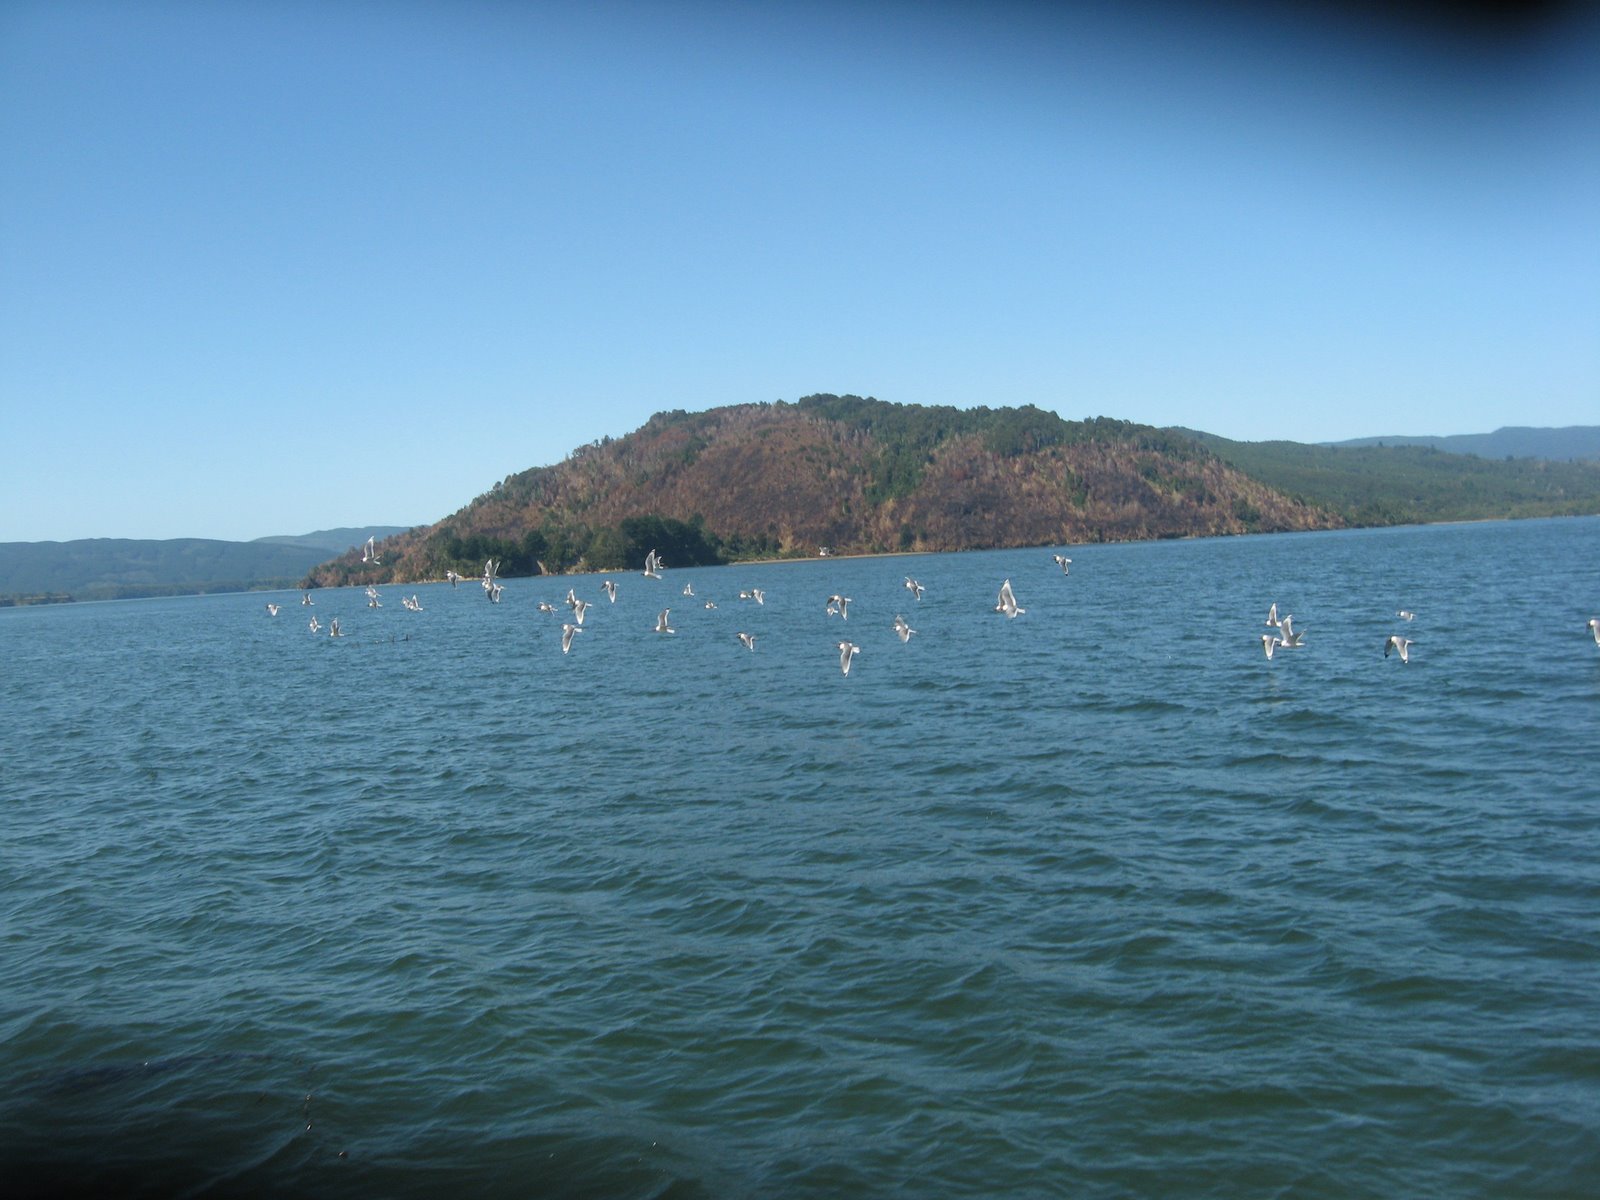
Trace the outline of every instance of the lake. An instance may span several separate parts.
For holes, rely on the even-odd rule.
[[[15,1195],[670,1197],[1581,1196],[1600,1178],[1600,649],[1583,626],[1600,612],[1600,517],[1061,548],[1068,576],[1045,549],[617,573],[614,605],[595,576],[510,580],[498,605],[476,584],[384,587],[378,609],[358,589],[212,596],[0,610],[3,788],[0,792],[0,1170]],[[1273,602],[1306,637],[1267,660],[1260,640]],[[568,655],[559,646],[567,588],[594,604]],[[993,609],[1005,578],[1025,611],[1011,621]],[[1391,632],[1415,639],[1408,664],[1382,652]],[[831,593],[852,597],[847,621],[824,611]],[[861,646],[846,677],[837,645]]]

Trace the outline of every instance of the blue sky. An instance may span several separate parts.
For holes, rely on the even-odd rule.
[[[575,445],[636,429],[651,413],[846,391],[904,403],[1015,405],[1200,428],[1234,438],[1316,440],[1600,422],[1600,24],[1585,9],[1546,6],[1537,20],[1450,20],[1448,5],[1234,4],[420,3],[13,3],[0,7],[0,542],[97,536],[246,538],[344,525],[425,523],[446,515],[512,472],[561,460]]]

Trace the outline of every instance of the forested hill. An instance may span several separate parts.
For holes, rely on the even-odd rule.
[[[1102,417],[1076,423],[1035,408],[966,409],[898,405],[852,396],[817,395],[799,401],[658,414],[632,434],[579,447],[562,463],[513,474],[452,516],[380,542],[382,566],[375,569],[351,552],[314,570],[307,581],[317,585],[441,578],[448,570],[477,575],[488,558],[500,559],[503,574],[637,567],[653,546],[670,566],[743,557],[898,551],[932,551],[1323,528],[1341,524],[1339,517],[1259,483],[1180,434]]]
[[[1283,441],[1237,442],[1194,431],[1181,431],[1199,445],[1251,477],[1290,496],[1323,507],[1351,524],[1370,525],[1600,513],[1600,461],[1554,461],[1536,458],[1492,459],[1449,453],[1427,446],[1325,446]]]
[[[346,528],[244,542],[210,539],[130,539],[102,538],[55,541],[0,543],[0,603],[15,603],[38,599],[104,599],[246,590],[254,588],[294,586],[315,564],[372,536],[388,536],[401,527],[377,526],[363,529]]]

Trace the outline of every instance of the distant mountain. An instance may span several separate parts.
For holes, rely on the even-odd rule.
[[[1322,444],[1339,448],[1378,446],[1424,446],[1454,454],[1473,455],[1482,458],[1537,458],[1555,461],[1600,460],[1600,426],[1569,426],[1560,428],[1503,427],[1491,433],[1438,436],[1394,436],[1356,439]]]
[[[1600,513],[1600,461],[1561,462],[1538,458],[1483,458],[1450,453],[1425,445],[1310,445],[1286,441],[1238,442],[1194,431],[1180,431],[1226,462],[1265,485],[1333,513],[1352,525],[1376,525],[1456,520]]]
[[[317,531],[302,535],[285,535],[271,536],[255,539],[252,544],[265,544],[294,546],[321,550],[328,554],[338,554],[353,546],[358,547],[363,545],[369,537],[385,538],[405,530],[406,526],[370,526],[366,527],[348,527]]]
[[[0,597],[11,602],[44,596],[54,599],[105,599],[295,586],[308,570],[334,553],[364,543],[368,536],[390,536],[402,527],[378,526],[238,542],[207,539],[84,539],[61,542],[0,542]]]
[[[450,569],[472,577],[493,557],[504,574],[639,567],[648,549],[657,548],[671,567],[738,557],[815,555],[822,546],[838,552],[933,551],[1332,527],[1340,518],[1264,486],[1181,435],[1104,417],[1076,423],[1035,408],[966,409],[893,404],[852,396],[817,395],[798,401],[657,414],[635,432],[578,448],[561,463],[512,475],[450,517],[380,542],[383,564],[376,569],[352,552],[315,569],[308,580],[319,585],[438,579]]]

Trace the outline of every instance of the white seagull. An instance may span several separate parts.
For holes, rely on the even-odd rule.
[[[578,633],[582,632],[582,628],[566,622],[562,627],[562,654],[569,653],[574,636]]]
[[[1069,567],[1072,561],[1071,559],[1060,554],[1054,554],[1052,557],[1054,562],[1061,568],[1063,575],[1069,574]]]
[[[907,589],[911,591],[916,601],[920,602],[925,590],[924,585],[912,577],[906,577],[904,585]]]
[[[314,603],[309,592],[303,593],[301,604],[304,606],[312,606]]]
[[[693,589],[691,583],[686,583],[681,594],[686,597],[693,597],[694,595]]]
[[[617,589],[617,585],[614,580],[608,578],[602,582],[602,586],[606,593],[610,602],[614,604],[616,600]]]
[[[1396,635],[1389,635],[1384,645],[1384,658],[1388,657],[1392,648],[1398,654],[1403,664],[1409,662],[1409,647],[1413,644],[1413,640]]]
[[[1590,618],[1587,623],[1587,627],[1594,637],[1596,644],[1600,646],[1600,618]]]
[[[749,633],[741,632],[736,635],[738,639],[748,650],[753,651],[755,648],[755,635]]]
[[[1264,633],[1260,635],[1265,653],[1266,659],[1272,659],[1276,648],[1285,644],[1281,638],[1269,633]]]
[[[1277,605],[1274,600],[1269,610],[1265,623],[1270,626],[1281,626],[1277,614]]]
[[[660,571],[664,565],[653,548],[647,555],[643,572],[644,577],[661,579]]]
[[[270,616],[276,617],[280,610],[280,605],[272,602],[266,602],[266,609]]]
[[[668,626],[668,615],[671,609],[663,609],[658,616],[658,619],[653,632],[663,634],[674,634],[675,630]]]
[[[374,565],[382,565],[375,548],[375,537],[370,535],[364,546],[362,559],[363,563],[371,563]]]
[[[341,629],[339,619],[335,617],[331,619],[329,629],[330,637],[335,638],[344,636]]]
[[[321,627],[317,617],[314,615],[310,618],[309,625],[310,631],[314,634],[319,632]]]
[[[540,601],[537,606],[538,611],[545,613],[554,613],[557,611],[556,607],[548,602],[541,602]]]
[[[1398,610],[1395,615],[1399,618],[1406,621],[1412,621],[1415,617],[1415,612],[1408,610]]]
[[[840,664],[842,673],[846,676],[849,674],[854,657],[860,652],[860,647],[848,641],[841,641],[838,645],[840,652]]]
[[[703,607],[707,610],[714,610],[718,607],[713,600],[707,599],[704,603]]]
[[[1011,619],[1027,611],[1019,606],[1015,597],[1010,580],[1006,579],[1001,586],[994,611],[1004,613],[1007,618]]]
[[[763,589],[755,588],[751,590],[752,598],[760,605],[764,606],[764,600],[765,594]]]
[[[1289,614],[1284,617],[1279,626],[1282,637],[1280,644],[1286,648],[1299,647],[1303,645],[1304,632],[1295,632],[1292,626],[1293,615]]]
[[[918,631],[910,627],[902,615],[897,614],[894,621],[893,628],[903,643],[908,643],[911,636]]]
[[[828,598],[826,610],[827,615],[840,615],[843,620],[848,620],[848,605],[852,602],[852,598],[846,597],[839,594],[834,594]]]
[[[590,603],[579,599],[573,599],[572,608],[576,622],[580,627],[583,623],[585,614],[588,608],[591,607]]]

